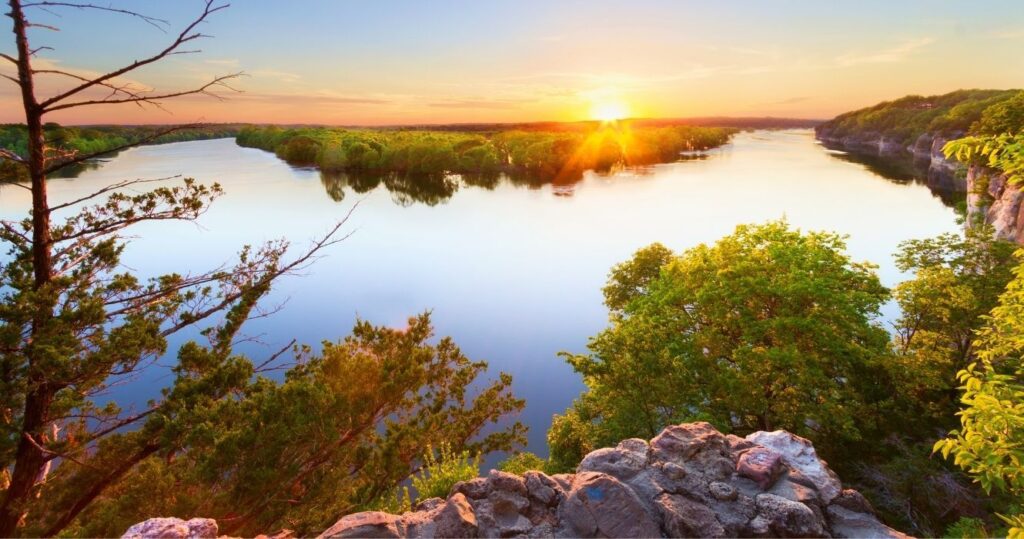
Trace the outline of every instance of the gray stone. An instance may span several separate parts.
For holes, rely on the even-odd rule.
[[[643,469],[647,462],[646,452],[642,453],[626,449],[622,449],[618,448],[605,448],[596,450],[586,455],[577,468],[577,473],[584,472],[596,472],[605,473],[621,480],[629,479]]]
[[[771,432],[760,431],[747,436],[748,440],[779,453],[787,466],[796,470],[814,484],[824,504],[827,504],[841,492],[841,484],[834,472],[818,457],[810,441],[785,431],[778,430]]]
[[[708,485],[710,494],[717,500],[724,501],[729,501],[736,500],[738,495],[737,489],[733,486],[727,483],[719,482],[713,482]]]
[[[642,504],[634,492],[610,475],[592,472],[585,472],[576,475],[573,487],[562,507],[563,513],[579,536],[593,536],[597,534],[608,537],[656,537],[660,535],[660,528],[644,509]]]
[[[397,538],[401,536],[397,527],[400,517],[382,512],[372,511],[352,514],[345,516],[328,529],[319,535],[317,539],[346,538]]]
[[[817,515],[807,505],[771,494],[759,494],[755,500],[758,515],[766,520],[772,532],[782,537],[821,537],[824,533],[822,523]]]
[[[492,469],[489,473],[487,478],[487,482],[492,492],[496,490],[512,492],[525,496],[527,495],[527,488],[524,479],[517,475]]]
[[[559,498],[560,485],[550,477],[543,473],[535,471],[529,471],[523,475],[527,490],[530,497],[539,501],[544,504],[549,505],[557,502]]]
[[[417,502],[413,508],[414,511],[430,511],[437,508],[441,506],[446,502],[443,498],[433,497]]]
[[[872,515],[865,513],[855,512],[841,506],[834,504],[828,507],[826,511],[830,527],[835,537],[861,538],[882,538],[903,539],[909,537],[904,534],[886,526],[880,522]]]
[[[437,537],[477,537],[478,523],[473,509],[465,496],[460,493],[456,493],[450,497],[438,513],[435,521],[437,525],[436,531]]]
[[[832,500],[832,504],[840,506],[854,512],[873,514],[875,513],[873,508],[866,498],[857,491],[850,489],[844,489],[839,496]]]
[[[486,498],[489,491],[489,485],[487,479],[478,477],[468,481],[457,482],[452,489],[452,493],[463,493],[467,498],[474,499],[479,499]]]
[[[665,494],[659,497],[656,502],[661,514],[664,530],[669,537],[722,537],[726,536],[726,531],[717,519],[715,514],[709,507],[680,495]]]
[[[706,446],[711,444],[726,448],[724,436],[708,423],[703,422],[669,426],[651,441],[651,452],[652,456],[661,460],[680,463],[684,462]]]
[[[122,539],[197,539],[214,538],[218,537],[218,524],[214,519],[204,518],[195,518],[188,520],[172,517],[158,517],[148,519],[132,526],[122,535]]]
[[[519,493],[502,490],[494,490],[488,495],[488,499],[496,512],[507,513],[515,512],[516,513],[523,513],[531,505],[527,497]]]

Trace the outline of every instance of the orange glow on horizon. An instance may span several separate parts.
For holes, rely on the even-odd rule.
[[[600,122],[608,123],[624,119],[630,116],[629,108],[624,102],[616,100],[605,100],[593,103],[590,113],[592,119],[602,121]]]

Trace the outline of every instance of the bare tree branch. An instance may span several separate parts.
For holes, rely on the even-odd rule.
[[[141,103],[160,105],[159,100],[199,94],[206,95],[220,99],[224,98],[207,90],[213,87],[220,87],[236,92],[240,91],[226,84],[226,81],[244,76],[243,71],[231,74],[219,76],[199,87],[193,89],[154,95],[140,95],[131,97],[115,99],[103,99],[80,101],[51,106],[45,109],[50,112],[76,107],[108,104]]]
[[[206,0],[203,12],[184,29],[171,44],[159,52],[141,60],[137,60],[128,65],[107,73],[48,99],[38,104],[43,111],[56,110],[51,108],[58,103],[85,90],[114,78],[118,77],[166,57],[184,44],[206,36],[200,33],[193,33],[194,29],[210,15],[228,7],[229,4],[213,5],[214,0]]]
[[[166,32],[165,27],[170,25],[166,20],[144,15],[140,13],[128,10],[115,8],[111,6],[106,7],[93,4],[86,4],[71,2],[62,2],[40,1],[39,2],[27,3],[22,5],[23,8],[27,8],[36,7],[56,15],[55,13],[46,9],[52,7],[68,7],[82,10],[89,9],[110,12],[132,16],[140,19],[163,32]]]
[[[33,74],[60,75],[75,79],[84,82],[92,81],[89,78],[62,70],[50,69],[33,69]],[[105,82],[98,85],[108,88],[112,90],[112,95],[119,93],[125,94],[131,97],[139,97],[143,95],[132,90],[130,84],[126,84],[121,86],[116,86],[110,83]]]

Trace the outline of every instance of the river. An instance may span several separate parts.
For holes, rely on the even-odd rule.
[[[344,337],[357,316],[378,324],[403,325],[408,316],[430,309],[438,335],[450,335],[470,358],[488,360],[491,378],[500,370],[514,375],[514,392],[528,402],[520,419],[530,427],[529,449],[546,456],[545,436],[552,414],[562,412],[583,389],[580,379],[557,355],[558,351],[584,352],[588,337],[605,327],[606,315],[600,290],[612,265],[628,258],[638,248],[656,241],[678,251],[729,234],[737,224],[783,218],[803,229],[826,229],[849,235],[848,249],[854,259],[877,263],[883,283],[891,286],[903,278],[891,258],[901,241],[958,230],[955,212],[920,183],[897,181],[817,145],[810,130],[742,132],[728,146],[710,152],[706,158],[600,175],[588,173],[577,184],[531,186],[509,181],[478,187],[452,177],[442,189],[423,194],[408,185],[366,183],[322,176],[317,170],[291,167],[268,152],[239,147],[230,139],[187,142],[131,149],[75,178],[51,181],[50,202],[67,201],[116,180],[184,175],[206,183],[219,182],[227,192],[196,224],[163,222],[140,225],[123,258],[124,265],[144,275],[202,270],[230,261],[240,246],[283,237],[303,247],[359,203],[348,224],[354,234],[301,274],[283,279],[266,303],[282,310],[248,324],[246,334],[255,338],[239,348],[259,360],[292,340],[312,344]],[[141,376],[142,383],[118,389],[117,399],[142,403],[170,381],[165,360]],[[30,202],[27,191],[8,187],[0,191],[0,214],[7,219],[24,217]],[[896,312],[890,304],[884,314],[890,319]]]

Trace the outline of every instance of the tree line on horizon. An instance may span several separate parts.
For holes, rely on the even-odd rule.
[[[196,221],[224,190],[190,180],[146,190],[147,179],[124,179],[71,201],[49,201],[47,178],[69,167],[145,141],[71,149],[43,119],[54,111],[97,105],[157,103],[174,97],[208,93],[236,76],[224,75],[189,90],[139,93],[114,82],[118,76],[167,57],[204,36],[195,28],[227,6],[212,1],[161,51],[125,67],[81,80],[56,96],[36,96],[28,32],[33,4],[10,0],[19,87],[26,97],[25,152],[0,149],[0,159],[28,175],[28,183],[5,186],[30,190],[33,208],[23,220],[0,222],[0,239],[8,249],[0,268],[0,536],[113,536],[148,516],[213,516],[223,532],[250,535],[286,526],[304,535],[324,529],[346,512],[409,507],[408,480],[423,494],[447,492],[453,482],[476,472],[475,458],[522,446],[525,428],[513,418],[523,407],[504,372],[487,379],[487,364],[466,357],[451,338],[435,339],[428,313],[411,317],[401,329],[359,321],[347,336],[313,347],[296,343],[259,359],[238,354],[233,347],[277,280],[306,268],[321,251],[345,240],[343,219],[298,253],[284,240],[240,248],[234,263],[208,270],[143,278],[119,263],[136,224],[152,221]],[[781,428],[809,437],[840,471],[856,480],[890,523],[928,535],[1021,534],[1024,490],[1024,267],[1015,246],[994,240],[986,228],[903,243],[896,261],[915,276],[890,290],[882,286],[872,265],[849,259],[843,238],[832,233],[794,230],[785,221],[741,226],[718,242],[675,253],[655,243],[612,269],[604,292],[610,325],[590,341],[588,353],[563,356],[584,378],[587,390],[549,429],[550,459],[518,454],[502,465],[505,469],[569,470],[587,450],[631,436],[649,437],[667,423],[703,419],[729,433]],[[388,165],[410,172],[450,171],[463,157],[474,167],[495,161],[556,174],[581,162],[594,168],[668,157],[728,139],[730,132],[672,128],[591,133],[397,134],[341,130],[251,131],[286,158],[333,161],[339,166]],[[160,358],[173,358],[173,379],[143,409],[124,409],[106,397],[112,385],[133,383]],[[972,163],[990,163],[993,145],[1020,137],[1024,122],[958,156]],[[893,298],[902,309],[891,333],[879,324],[879,308]],[[1011,141],[999,151],[999,162],[1021,150]],[[194,337],[171,350],[171,339],[187,331]],[[96,10],[113,9],[71,1],[60,6]],[[162,28],[167,22],[114,9]],[[638,153],[626,141],[642,141]]]

